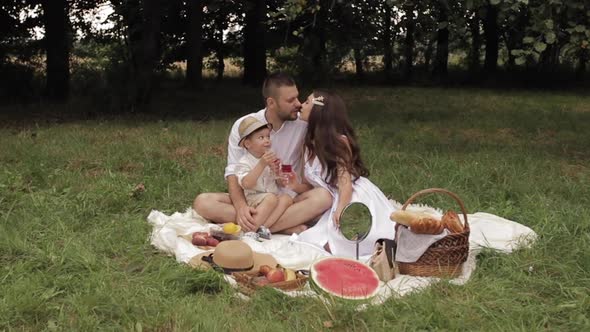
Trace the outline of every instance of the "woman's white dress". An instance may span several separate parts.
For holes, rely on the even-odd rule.
[[[333,220],[333,214],[338,204],[338,190],[324,182],[325,174],[317,157],[305,164],[304,175],[309,183],[314,187],[321,187],[327,189],[331,194],[333,198],[332,208],[325,212],[314,226],[299,234],[297,240],[312,244],[323,249],[328,242],[332,255],[356,258],[356,246],[355,242],[347,240],[335,226]],[[369,209],[372,215],[372,223],[370,231],[366,237],[359,245],[359,256],[370,255],[374,249],[375,242],[380,238],[395,239],[395,223],[388,218],[395,209],[383,192],[368,179],[360,176],[353,184],[353,190],[351,202],[360,202],[365,204]]]

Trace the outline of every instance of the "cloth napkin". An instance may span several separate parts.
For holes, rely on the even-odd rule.
[[[400,262],[411,263],[416,262],[432,244],[450,234],[450,232],[447,228],[442,233],[434,235],[428,234],[417,234],[405,227],[399,227],[396,234],[397,240],[397,248],[395,260]]]

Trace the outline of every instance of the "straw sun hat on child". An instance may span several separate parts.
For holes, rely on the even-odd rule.
[[[238,130],[240,140],[239,141],[238,145],[242,147],[243,141],[246,137],[257,130],[264,127],[272,128],[272,125],[268,123],[264,123],[252,116],[247,116],[249,117],[244,118],[239,125]]]

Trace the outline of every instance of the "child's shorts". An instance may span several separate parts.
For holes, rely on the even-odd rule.
[[[257,193],[255,194],[251,194],[246,196],[246,199],[248,206],[252,207],[256,207],[269,195],[276,195],[272,193]]]

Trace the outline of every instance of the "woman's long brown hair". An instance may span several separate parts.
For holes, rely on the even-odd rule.
[[[353,182],[361,176],[368,176],[369,172],[362,161],[356,135],[348,118],[346,106],[343,100],[340,96],[324,91],[317,90],[312,93],[315,98],[322,96],[324,106],[314,105],[309,115],[307,132],[305,138],[305,146],[307,153],[306,158],[309,160],[317,156],[324,170],[326,170],[326,177],[324,180],[333,187],[337,187],[338,177],[338,168],[341,167],[347,170],[351,174]],[[342,134],[348,139],[348,146],[342,138]]]

